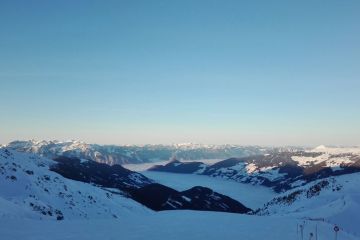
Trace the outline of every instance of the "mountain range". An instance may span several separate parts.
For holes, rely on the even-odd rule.
[[[69,143],[54,143],[55,148],[48,144],[32,143],[14,142],[0,148],[0,218],[1,226],[11,226],[16,223],[31,224],[27,232],[41,238],[50,230],[59,234],[59,239],[66,237],[54,227],[50,221],[63,222],[70,230],[74,224],[94,235],[86,237],[94,240],[96,234],[93,229],[84,227],[96,222],[98,227],[104,224],[113,228],[112,233],[121,226],[124,236],[136,238],[136,230],[158,238],[168,234],[175,239],[181,239],[181,232],[194,233],[189,239],[197,239],[205,233],[212,233],[207,238],[216,239],[222,236],[234,236],[238,233],[243,237],[251,239],[300,239],[299,225],[306,226],[303,235],[319,234],[321,240],[332,238],[334,225],[339,226],[341,239],[359,239],[360,233],[357,226],[360,214],[360,193],[358,188],[360,181],[360,148],[340,148],[320,146],[314,149],[294,148],[272,148],[250,147],[255,153],[244,156],[232,157],[222,160],[210,161],[176,159],[175,154],[166,162],[153,162],[151,168],[142,172],[135,172],[118,164],[112,164],[83,157],[85,153],[92,152],[83,143],[79,143],[69,152],[65,151],[67,144],[75,146],[75,142]],[[0,227],[6,239],[17,239],[19,235]],[[187,145],[179,147],[183,152],[200,147]],[[216,227],[219,222],[227,222],[223,232]],[[73,229],[79,238],[85,237],[78,230]],[[162,228],[154,229],[159,226],[172,226],[171,229]],[[138,164],[149,165],[149,159]],[[162,146],[170,150],[176,146]],[[55,151],[62,144],[62,151]],[[132,146],[130,148],[145,148]]]
[[[107,215],[116,216],[120,213],[112,212],[111,208],[121,209],[121,205],[114,207],[113,199],[120,201],[125,198],[127,203],[135,201],[155,211],[188,209],[226,212],[245,213],[251,210],[239,202],[205,187],[197,186],[183,192],[179,192],[169,187],[157,183],[141,174],[126,169],[119,165],[109,165],[89,160],[84,160],[62,156],[52,160],[32,154],[16,152],[3,147],[0,151],[0,189],[2,204],[16,206],[17,211],[23,210],[22,216],[30,212],[32,216],[37,213],[40,217],[48,217],[60,220],[71,217],[75,214],[78,217],[88,217],[87,208],[95,208],[99,215]]]
[[[192,162],[183,162],[174,160],[164,165],[155,165],[148,170],[152,171],[206,175],[213,177],[218,177],[232,180],[243,183],[248,183],[254,185],[262,185],[273,188],[277,192],[282,192],[318,179],[352,173],[360,171],[360,148],[327,148],[322,146],[311,150],[287,151],[273,151],[265,154],[239,158],[232,158],[221,161],[211,165],[208,165],[200,161]]]
[[[23,152],[34,153],[52,159],[58,156],[62,156],[82,158],[97,161],[95,162],[105,163],[110,165],[132,163],[155,162],[175,158],[183,160],[214,159],[223,159],[236,156],[241,157],[265,153],[269,148],[257,146],[218,145],[210,145],[186,143],[187,144],[157,145],[142,145],[144,146],[128,145],[121,146],[115,145],[106,145],[90,144],[79,141],[43,141],[29,140],[27,141],[14,141],[4,145],[9,149]]]

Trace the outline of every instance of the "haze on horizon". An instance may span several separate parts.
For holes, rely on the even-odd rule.
[[[76,139],[91,143],[106,144],[166,144],[188,142],[211,144],[269,145],[360,145],[360,139],[360,13],[360,1],[303,1],[299,2],[281,1],[105,1],[18,1],[2,0],[0,4],[0,145],[14,140],[39,139]]]

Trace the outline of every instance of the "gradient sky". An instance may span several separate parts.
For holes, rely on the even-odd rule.
[[[0,0],[0,144],[17,139],[76,139],[94,143],[109,144],[130,144],[191,142],[217,144],[302,145],[335,144],[360,145],[360,0],[288,1],[201,1],[197,0],[187,1],[80,1],[28,1]]]

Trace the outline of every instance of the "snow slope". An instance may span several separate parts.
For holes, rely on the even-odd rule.
[[[264,217],[233,214],[204,212],[182,211],[171,211],[142,215],[133,215],[126,218],[122,218],[111,220],[77,220],[53,221],[7,220],[5,221],[0,219],[1,240],[48,240],[50,235],[52,240],[76,239],[97,240],[101,239],[108,240],[122,239],[131,240],[139,240],[143,239],[152,240],[163,240],[167,239],[176,240],[193,240],[206,239],[210,240],[229,239],[235,239],[258,240],[264,239],[271,240],[289,240],[300,239],[296,230],[297,224],[302,223],[303,219],[298,219],[291,217]],[[309,233],[315,231],[316,223],[318,226],[318,240],[334,239],[333,225],[323,222],[306,221],[304,232],[305,239],[309,239]],[[359,238],[353,235],[348,234],[340,230],[338,239],[354,240]],[[13,227],[22,225],[16,232]]]
[[[47,159],[31,154],[19,153],[15,151],[10,151],[6,149],[0,149],[0,218],[59,219],[76,219],[99,218],[114,218],[123,217],[136,212],[148,212],[148,209],[130,199],[123,197],[119,191],[115,189],[105,189],[84,183],[67,179],[56,173],[48,170],[50,166],[55,163],[51,160]]]
[[[307,217],[305,218],[322,219],[329,222],[335,223],[342,227],[343,229],[356,234],[360,236],[359,224],[360,220],[360,173],[355,173],[318,180],[300,187],[295,188],[282,194],[281,194],[268,203],[264,208],[260,210],[260,214],[266,214],[284,216]]]

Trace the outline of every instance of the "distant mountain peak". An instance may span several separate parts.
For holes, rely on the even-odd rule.
[[[316,149],[324,149],[328,148],[324,145],[320,145],[315,148]]]

